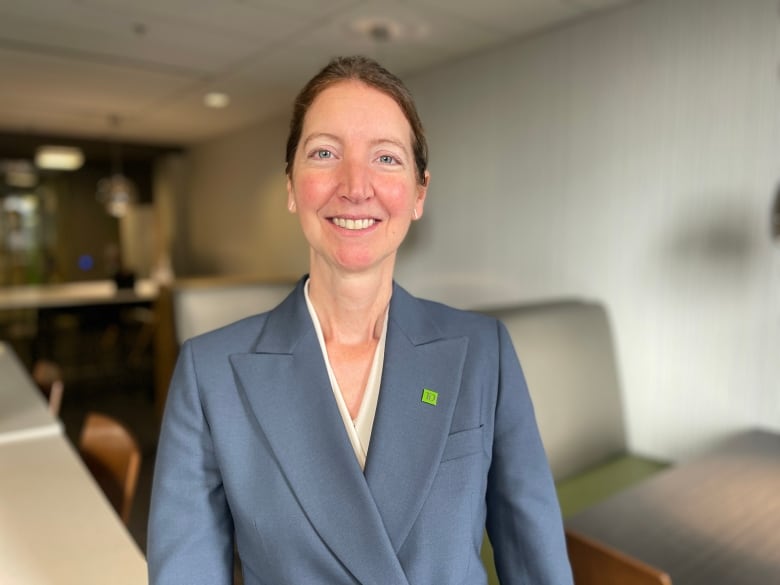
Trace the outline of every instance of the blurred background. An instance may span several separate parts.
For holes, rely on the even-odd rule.
[[[669,461],[684,457],[730,430],[758,425],[780,431],[780,248],[771,228],[780,177],[780,6],[776,0],[383,0],[0,0],[0,333],[30,369],[38,358],[54,359],[62,367],[66,390],[61,415],[69,435],[76,437],[86,410],[105,410],[126,423],[143,444],[144,468],[131,527],[138,543],[145,545],[144,491],[150,480],[159,413],[155,406],[158,313],[154,312],[160,286],[194,278],[239,278],[291,282],[307,270],[307,248],[295,220],[285,209],[284,146],[292,99],[303,83],[333,56],[358,53],[374,57],[403,78],[415,96],[429,138],[432,180],[424,219],[415,226],[400,255],[396,279],[413,293],[470,309],[564,298],[596,299],[607,307],[614,331],[629,444],[633,450]],[[122,303],[97,305],[89,300],[96,289],[66,289],[85,302],[41,302],[51,287],[107,282],[130,293]]]

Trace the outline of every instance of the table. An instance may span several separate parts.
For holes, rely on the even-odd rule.
[[[67,363],[68,359],[57,354],[63,345],[63,333],[56,324],[59,317],[66,315],[77,321],[79,336],[97,338],[111,325],[118,326],[122,324],[121,314],[129,308],[148,307],[157,299],[159,292],[158,282],[148,279],[141,279],[131,288],[118,288],[114,280],[103,280],[27,286],[0,287],[0,311],[30,311],[34,317],[33,334],[26,336],[24,344],[16,346],[31,364],[39,357]],[[64,342],[67,347],[72,347],[82,340],[78,339]],[[65,332],[73,333],[72,327]]]
[[[763,431],[750,431],[730,437],[700,456],[657,475],[567,520],[567,526],[668,572],[674,585],[775,585],[780,582],[780,434]]]
[[[5,342],[0,341],[0,444],[29,438],[61,434],[61,424],[49,411],[42,393],[34,385],[28,374],[11,349]]]
[[[142,554],[74,449],[63,434],[61,426],[50,414],[38,390],[7,345],[0,341],[0,583],[5,585],[101,585],[108,583],[119,585],[142,585],[147,583],[146,564]]]
[[[158,292],[157,284],[151,280],[138,280],[133,288],[118,288],[113,280],[100,280],[57,284],[0,287],[0,310],[25,309],[57,309],[88,306],[150,302],[156,299]]]
[[[102,585],[109,583],[116,585],[142,585],[147,583],[146,564],[142,554],[72,447],[62,434],[0,444],[0,581],[6,585]]]

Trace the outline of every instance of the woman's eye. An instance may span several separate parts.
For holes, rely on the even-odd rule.
[[[398,161],[393,156],[389,155],[380,155],[378,159],[380,163],[387,164],[397,164]]]
[[[332,157],[332,153],[328,150],[322,149],[320,149],[315,152],[315,157],[319,159],[328,159]]]

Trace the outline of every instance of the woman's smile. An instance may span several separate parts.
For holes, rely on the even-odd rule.
[[[359,219],[340,217],[333,217],[329,219],[333,224],[341,228],[351,231],[364,231],[376,224],[377,220],[372,218],[367,218]]]

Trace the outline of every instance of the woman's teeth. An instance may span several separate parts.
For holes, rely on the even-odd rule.
[[[365,229],[369,227],[375,223],[375,219],[354,219],[336,218],[332,218],[332,222],[339,227],[344,228],[350,230],[356,230]]]

